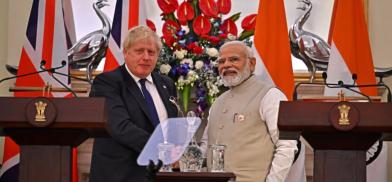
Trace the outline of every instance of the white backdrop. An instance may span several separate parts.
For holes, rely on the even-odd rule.
[[[79,39],[90,32],[101,28],[101,24],[92,7],[93,0],[72,0],[76,31],[76,37]],[[304,26],[305,30],[315,33],[327,40],[329,31],[330,21],[333,5],[333,0],[312,0],[313,8],[311,16]],[[237,21],[238,26],[236,27],[241,28],[240,23],[245,16],[253,13],[257,13],[259,0],[232,0],[232,7],[231,11],[228,15],[232,15],[238,12],[241,12],[241,17],[239,21]],[[285,4],[288,28],[294,23],[295,19],[301,15],[303,11],[296,8],[299,3],[295,0],[285,0]],[[148,11],[147,17],[154,22],[157,28],[158,34],[161,34],[162,21],[160,15],[161,11],[158,6],[155,0],[146,0],[151,2],[149,7],[147,7]],[[107,14],[110,19],[113,17],[116,0],[108,0],[109,6],[103,8],[102,10]],[[293,70],[306,70],[306,66],[302,62],[293,57]],[[182,3],[182,0],[178,1]]]

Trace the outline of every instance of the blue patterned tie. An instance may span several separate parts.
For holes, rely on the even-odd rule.
[[[158,114],[155,106],[151,95],[147,89],[145,83],[148,80],[146,79],[140,79],[139,81],[141,85],[142,92],[144,96],[148,109],[150,115],[152,119],[152,123],[154,126],[155,128],[159,123],[160,122],[159,119]]]

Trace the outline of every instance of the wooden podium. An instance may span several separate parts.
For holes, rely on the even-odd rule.
[[[106,116],[105,100],[102,98],[28,98],[0,97],[0,126],[3,130],[2,135],[10,136],[20,147],[19,182],[71,182],[72,147],[76,147],[89,137],[94,137],[107,136],[106,130],[107,114]]]
[[[280,107],[278,119],[278,126],[281,133],[280,139],[297,139],[300,133],[314,149],[314,181],[317,182],[331,181],[336,182],[345,181],[362,182],[366,182],[366,151],[380,138],[392,132],[392,104],[388,103],[347,102],[317,102],[295,101],[286,101],[280,103]]]

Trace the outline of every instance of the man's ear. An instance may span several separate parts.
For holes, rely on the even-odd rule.
[[[249,59],[249,67],[252,73],[255,69],[256,63],[256,58],[254,57],[250,58]]]

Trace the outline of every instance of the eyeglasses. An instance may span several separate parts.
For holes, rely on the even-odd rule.
[[[240,57],[236,56],[231,56],[233,57],[222,58],[218,58],[216,62],[217,62],[218,65],[222,65],[225,64],[226,60],[230,63],[232,64],[236,64],[241,60]]]

